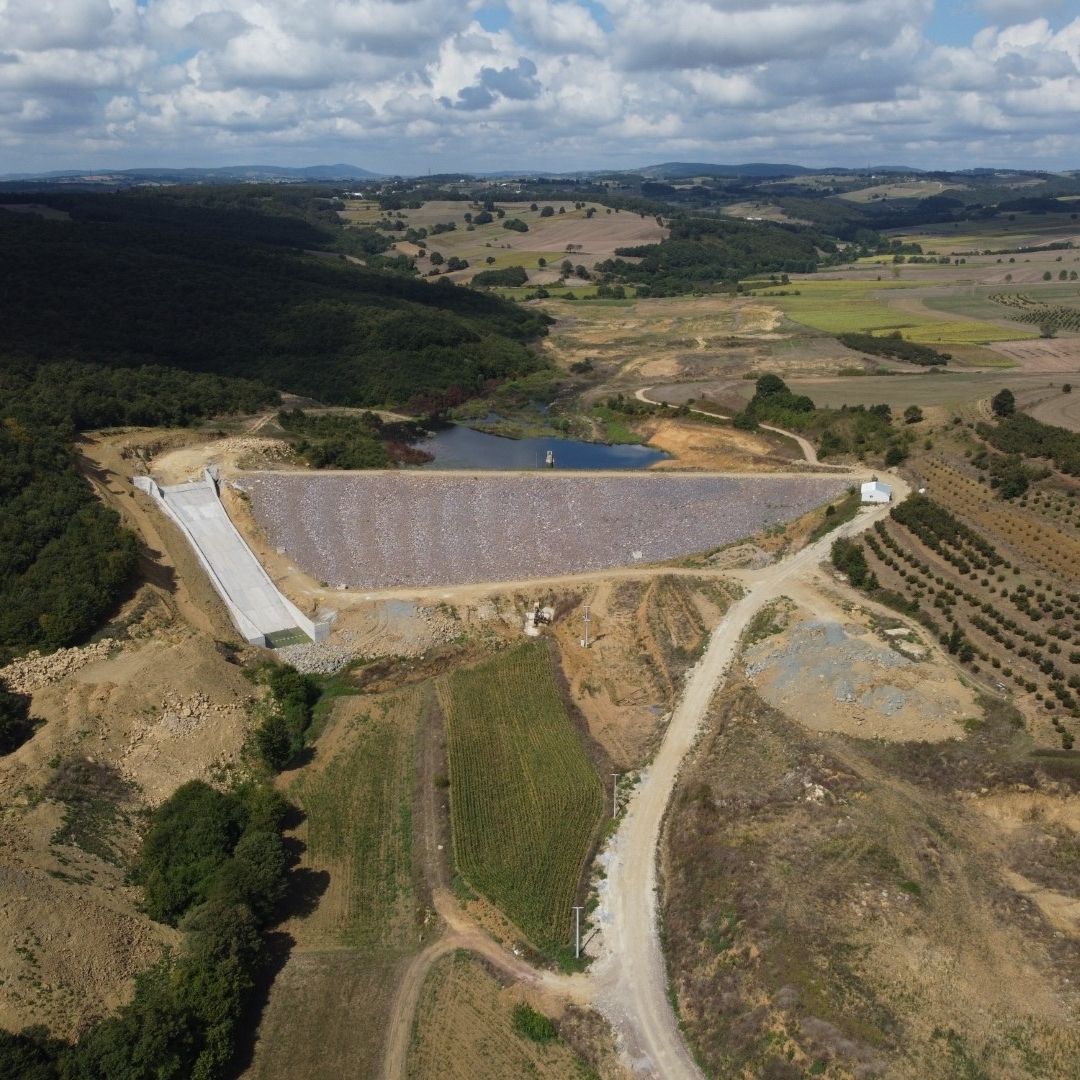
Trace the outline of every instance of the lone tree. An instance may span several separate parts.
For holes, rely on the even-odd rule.
[[[1007,417],[1011,416],[1015,413],[1016,407],[1014,394],[1006,388],[1002,390],[994,396],[991,402],[991,406],[995,415],[999,417]]]
[[[920,407],[914,404],[907,407],[904,411],[904,419],[906,423],[911,424],[917,423],[923,420],[923,413]]]

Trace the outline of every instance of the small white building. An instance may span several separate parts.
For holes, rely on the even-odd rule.
[[[887,503],[892,501],[892,490],[890,486],[875,479],[861,484],[861,504],[868,504]]]

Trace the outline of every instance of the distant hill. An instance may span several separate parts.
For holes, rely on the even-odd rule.
[[[910,167],[884,165],[853,168],[840,166],[815,168],[783,163],[750,163],[730,165],[693,162],[671,162],[646,167],[635,171],[645,176],[660,179],[682,179],[696,176],[768,178],[820,174],[845,174],[920,173],[924,170]]]
[[[696,176],[731,176],[772,177],[802,175],[818,172],[822,170],[789,164],[753,163],[730,165],[688,162],[669,162],[635,170],[643,175],[664,179],[690,178]]]
[[[135,184],[151,182],[183,183],[230,182],[239,180],[264,181],[327,181],[375,179],[382,175],[351,164],[331,164],[300,167],[268,165],[238,165],[217,167],[157,168],[138,168],[115,170],[55,170],[39,173],[17,173],[0,175],[0,181],[40,181],[60,183]]]

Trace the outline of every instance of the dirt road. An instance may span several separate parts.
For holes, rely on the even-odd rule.
[[[759,424],[760,428],[783,436],[793,440],[798,444],[807,464],[820,465],[815,447],[805,438],[795,433],[773,426],[765,424]],[[637,399],[649,404],[658,405],[664,403],[646,396],[650,387],[645,387],[636,391],[635,395]],[[730,417],[696,408],[688,407],[690,412],[719,419],[730,419]]]
[[[585,1004],[590,996],[589,981],[583,976],[568,977],[538,970],[497,944],[462,912],[453,895],[448,890],[436,890],[433,896],[434,908],[446,924],[447,932],[412,959],[401,978],[390,1014],[390,1027],[387,1034],[383,1073],[385,1080],[405,1080],[414,1017],[425,979],[433,964],[442,957],[458,949],[465,949],[484,959],[513,980],[530,985],[550,987],[562,997]]]
[[[740,637],[752,616],[763,604],[783,594],[789,580],[824,559],[835,537],[862,532],[891,509],[887,506],[863,510],[857,518],[792,557],[754,574],[747,593],[730,608],[710,639],[705,655],[689,674],[684,694],[672,717],[662,746],[640,782],[620,827],[608,848],[606,871],[596,917],[602,929],[601,956],[592,969],[596,1005],[612,1023],[638,1075],[674,1080],[700,1080],[700,1073],[681,1036],[667,994],[666,970],[658,933],[656,856],[662,820],[683,760],[693,744],[711,702],[736,654]],[[894,478],[897,499],[905,497],[907,486]]]

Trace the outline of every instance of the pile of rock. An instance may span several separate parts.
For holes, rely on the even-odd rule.
[[[10,690],[20,693],[29,693],[65,679],[86,665],[106,658],[116,647],[115,641],[106,640],[82,647],[63,648],[48,654],[33,651],[0,669],[0,677],[7,685]]]
[[[417,615],[424,621],[426,633],[429,637],[429,643],[423,651],[436,645],[448,643],[461,635],[462,631],[462,625],[460,621],[444,609],[417,606]]]
[[[355,648],[348,643],[332,644],[327,643],[319,644],[312,643],[287,646],[275,650],[275,658],[283,663],[291,665],[303,674],[334,674],[343,668],[358,655]]]

